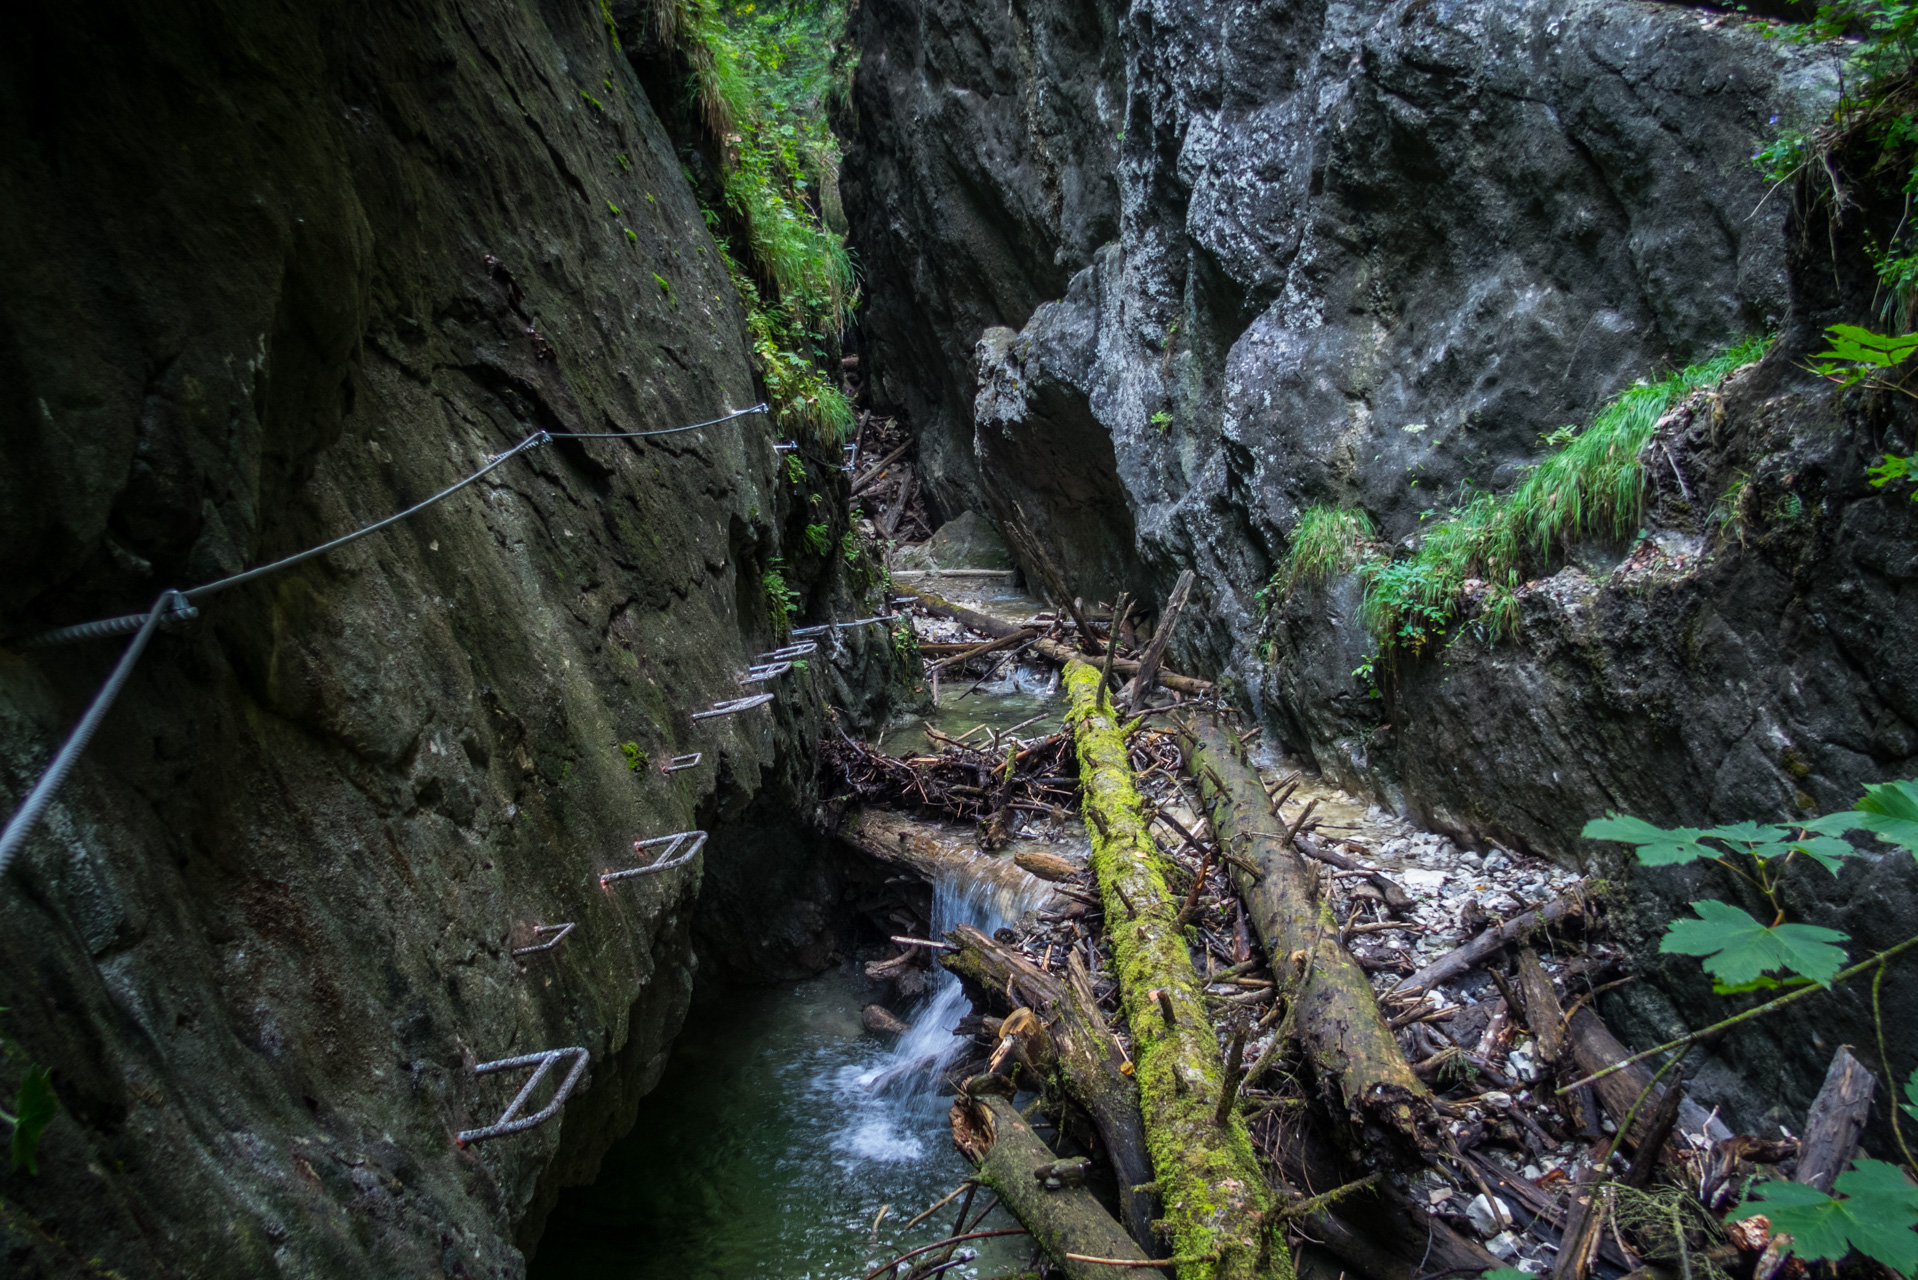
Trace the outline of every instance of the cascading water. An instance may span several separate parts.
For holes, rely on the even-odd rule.
[[[538,1280],[857,1280],[882,1263],[951,1229],[955,1206],[907,1232],[905,1224],[973,1171],[950,1142],[945,1074],[966,1046],[951,1034],[967,1009],[959,981],[935,964],[923,1002],[906,1014],[909,1030],[889,1047],[862,1027],[861,1008],[872,988],[853,964],[809,980],[777,989],[733,990],[694,1009],[657,1089],[645,1102],[637,1129],[607,1152],[595,1183],[563,1193],[528,1274]],[[962,922],[992,932],[1040,904],[1048,888],[1026,876],[1007,876],[1003,862],[973,850],[967,833],[955,833],[953,851],[969,850],[981,873],[960,872],[935,882],[930,925],[934,938]],[[1057,673],[1013,665],[975,692],[951,690],[928,719],[944,733],[1008,732],[1039,717],[1058,696]],[[978,1256],[943,1273],[951,1280],[1018,1270],[1031,1253],[1031,1242],[1017,1237],[968,1243]],[[1029,617],[1039,602],[1004,593],[979,603],[1013,618]],[[887,749],[913,755],[929,744],[916,724],[887,734]],[[1015,1225],[1003,1209],[993,1209],[981,1224],[988,1229]]]
[[[936,1130],[952,1092],[945,1087],[944,1072],[965,1046],[952,1032],[962,1018],[967,1004],[959,979],[935,965],[927,998],[911,1017],[908,1031],[876,1064],[844,1064],[814,1083],[831,1091],[848,1116],[847,1124],[834,1138],[834,1148],[852,1160],[901,1161],[921,1157],[926,1133]],[[958,924],[969,924],[989,933],[1029,911],[1044,891],[1036,885],[1023,896],[998,884],[977,880],[962,884],[958,877],[944,877],[933,887],[932,932],[937,938]]]
[[[635,1132],[609,1150],[595,1183],[563,1194],[528,1274],[540,1280],[856,1280],[889,1258],[934,1239],[952,1224],[930,1221],[907,1234],[904,1224],[972,1171],[950,1142],[943,1075],[964,1046],[952,1033],[967,1007],[959,981],[935,965],[926,999],[909,1014],[909,1031],[887,1047],[860,1026],[866,980],[850,965],[790,987],[736,993],[695,1011]],[[1025,913],[1047,892],[1037,881],[1005,883],[961,873],[934,885],[933,933],[967,922],[989,932]],[[1015,1238],[976,1241],[977,1259],[944,1273],[958,1280],[1016,1269],[1030,1253],[1030,1242]],[[1001,1208],[982,1222],[987,1229],[1014,1225]]]

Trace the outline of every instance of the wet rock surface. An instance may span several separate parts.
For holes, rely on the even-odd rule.
[[[40,1175],[0,1174],[0,1233],[8,1274],[207,1275],[516,1276],[559,1184],[588,1177],[658,1075],[687,1004],[697,953],[761,975],[807,964],[839,882],[785,817],[805,806],[824,700],[874,710],[892,671],[888,646],[860,634],[786,679],[772,708],[695,726],[686,713],[738,693],[737,676],[771,638],[760,579],[804,493],[775,478],[766,422],[753,418],[654,441],[557,442],[523,456],[406,525],[206,602],[198,624],[158,638],[0,893],[0,987],[8,1096],[28,1062],[49,1066],[63,1108],[39,1146]],[[4,58],[5,379],[8,450],[0,522],[13,564],[0,591],[0,635],[146,608],[161,587],[193,585],[327,540],[429,496],[530,434],[675,427],[757,401],[737,304],[667,139],[598,10],[496,6],[286,10],[214,3],[180,15],[114,7],[24,14]],[[123,641],[0,652],[0,785],[10,810],[104,677]],[[457,1151],[454,1132],[493,1120],[519,1082],[471,1074],[476,1063],[564,1045],[590,1050],[590,1072],[556,1121]],[[632,840],[699,826],[714,838],[688,868],[600,889],[597,874],[630,863]],[[824,619],[864,609],[827,558],[789,552],[791,575]],[[515,958],[538,924],[577,924],[554,950]],[[698,768],[663,776],[668,756],[695,751]]]

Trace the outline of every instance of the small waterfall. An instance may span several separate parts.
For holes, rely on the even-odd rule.
[[[923,1135],[936,1130],[947,1105],[943,1074],[966,1046],[952,1032],[963,1016],[967,1002],[958,979],[935,964],[926,1000],[910,1017],[908,1030],[889,1051],[870,1064],[841,1066],[816,1083],[832,1090],[847,1119],[832,1140],[834,1147],[846,1161],[908,1161],[925,1155]],[[1044,893],[1044,886],[1032,880],[1024,894],[992,880],[955,875],[942,877],[934,886],[932,932],[936,939],[958,924],[970,924],[988,933],[1025,914]]]

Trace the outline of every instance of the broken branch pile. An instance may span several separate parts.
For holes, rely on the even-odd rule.
[[[991,742],[977,746],[947,736],[927,725],[928,737],[947,744],[939,754],[896,758],[842,734],[820,743],[820,766],[828,796],[850,797],[864,802],[903,805],[964,821],[999,821],[1008,835],[1016,826],[1015,813],[1070,814],[1077,793],[1076,766],[1071,755],[1069,738],[1061,733],[1030,740],[994,736]]]

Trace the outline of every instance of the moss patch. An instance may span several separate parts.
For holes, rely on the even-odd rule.
[[[1268,1241],[1273,1199],[1242,1120],[1235,1114],[1223,1128],[1213,1122],[1225,1075],[1221,1054],[1185,942],[1175,924],[1178,906],[1170,893],[1132,774],[1122,732],[1102,694],[1100,672],[1075,661],[1065,671],[1095,876],[1100,886],[1126,1016],[1132,1035],[1147,1142],[1182,1280],[1236,1280],[1241,1277],[1295,1275],[1283,1241]],[[1163,992],[1173,1015],[1169,1024],[1154,992]]]

